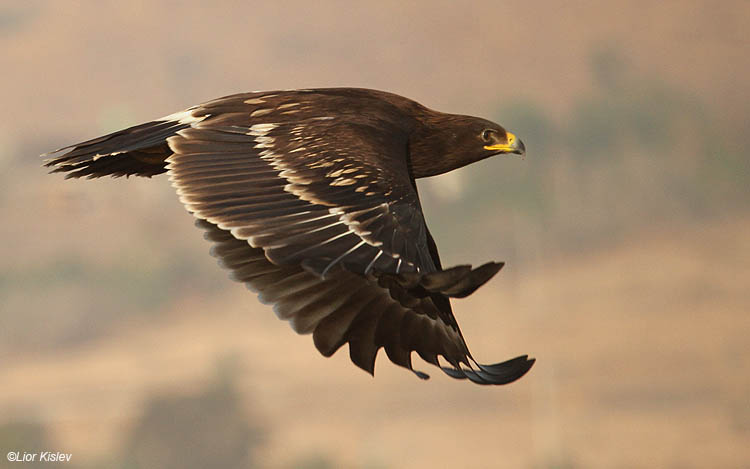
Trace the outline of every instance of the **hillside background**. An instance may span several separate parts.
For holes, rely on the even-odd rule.
[[[537,469],[605,467],[750,468],[750,89],[750,5],[747,1],[575,2],[347,2],[10,1],[0,1],[0,79],[3,109],[0,118],[0,451],[58,451],[74,453],[66,468],[331,468],[516,467]],[[507,268],[471,298],[454,302],[456,314],[476,358],[487,363],[527,352],[539,360],[528,376],[508,387],[486,388],[455,381],[434,370],[426,383],[379,358],[375,380],[350,364],[346,349],[328,360],[317,354],[310,338],[297,336],[241,285],[232,283],[208,254],[208,247],[165,178],[67,181],[42,169],[39,154],[234,92],[319,86],[365,86],[406,95],[434,109],[492,118],[523,138],[527,156],[494,158],[453,173],[419,182],[427,218],[446,265],[505,259]]]

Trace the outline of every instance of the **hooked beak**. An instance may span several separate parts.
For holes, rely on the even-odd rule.
[[[513,153],[521,155],[525,155],[525,146],[522,141],[510,132],[506,132],[507,138],[507,144],[497,144],[485,146],[484,147],[485,150],[495,151],[499,153]]]

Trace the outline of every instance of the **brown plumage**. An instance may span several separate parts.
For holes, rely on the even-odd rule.
[[[372,374],[377,353],[382,346],[392,362],[411,370],[424,379],[427,375],[412,368],[411,351],[455,378],[466,378],[481,384],[504,384],[519,379],[535,362],[524,355],[495,365],[480,365],[472,358],[453,314],[449,298],[466,297],[496,274],[504,264],[491,262],[474,269],[464,265],[443,270],[434,241],[424,220],[414,178],[440,174],[500,153],[524,153],[523,143],[497,124],[482,119],[435,112],[403,97],[373,90],[343,88],[244,93],[217,99],[169,116],[59,150],[45,164],[68,177],[147,176],[167,172],[181,200],[214,245],[211,252],[235,279],[247,285],[298,333],[312,333],[316,348],[327,357],[348,342],[352,362]]]

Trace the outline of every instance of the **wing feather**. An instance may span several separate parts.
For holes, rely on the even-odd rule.
[[[325,356],[330,356],[348,342],[351,362],[372,374],[378,350],[383,347],[390,361],[412,371],[424,380],[429,376],[412,368],[411,352],[415,351],[426,361],[439,367],[450,376],[486,384],[509,382],[523,375],[534,361],[521,357],[497,365],[479,365],[474,362],[458,329],[453,324],[444,321],[438,309],[441,302],[435,293],[419,298],[410,296],[407,291],[400,291],[398,298],[392,295],[399,290],[399,278],[390,274],[371,275],[364,276],[341,269],[329,277],[321,277],[298,266],[277,265],[269,261],[261,248],[252,247],[247,241],[235,238],[230,232],[204,220],[199,220],[195,223],[206,231],[206,238],[216,244],[210,250],[222,266],[231,270],[233,279],[243,282],[251,289],[259,294],[260,301],[273,304],[279,318],[287,320],[297,333],[312,333],[315,346]],[[443,357],[451,366],[441,366],[439,357]]]

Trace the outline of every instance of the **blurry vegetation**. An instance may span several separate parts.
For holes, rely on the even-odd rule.
[[[6,464],[6,454],[10,451],[19,452],[19,456],[23,457],[24,453],[36,454],[41,451],[52,450],[47,432],[44,426],[38,423],[32,422],[10,422],[4,423],[0,422],[0,447],[1,457],[0,461]],[[37,461],[31,462],[16,462],[18,466],[29,469],[37,469],[54,465],[54,463],[39,461],[37,456]]]
[[[14,5],[8,4],[0,5],[0,35],[9,35],[17,32],[25,27],[39,15],[38,7],[30,2],[26,3],[19,2]]]
[[[18,347],[35,350],[54,348],[67,344],[73,344],[99,337],[118,324],[140,319],[147,320],[162,313],[168,303],[180,297],[180,293],[189,290],[191,294],[201,295],[212,294],[228,285],[220,275],[212,275],[194,261],[196,257],[175,256],[163,262],[122,258],[118,263],[100,265],[80,257],[62,256],[40,266],[30,266],[0,271],[0,294],[9,314],[0,313],[0,322],[3,326],[0,332],[0,352]],[[49,303],[50,295],[69,299],[62,303]],[[10,314],[13,309],[25,311],[23,315]],[[30,288],[40,288],[43,292],[32,292]]]
[[[561,459],[551,458],[543,463],[533,465],[534,469],[575,469],[577,466],[570,461],[566,459]]]
[[[0,273],[0,294],[10,294],[12,290],[24,285],[44,285],[48,288],[85,286],[93,291],[107,292],[106,302],[114,307],[126,300],[136,312],[154,311],[169,298],[170,288],[176,279],[171,278],[183,271],[176,267],[172,273],[172,266],[160,266],[156,271],[148,272],[137,266],[119,265],[110,265],[103,267],[89,264],[78,258],[59,258],[39,268]]]
[[[219,361],[216,371],[216,376],[201,389],[155,393],[145,400],[140,416],[136,418],[117,449],[107,460],[89,461],[83,466],[74,459],[87,459],[82,455],[73,454],[74,460],[65,467],[91,469],[102,467],[128,469],[206,469],[246,469],[263,466],[258,455],[267,439],[269,428],[262,419],[246,406],[242,395],[248,395],[239,388],[236,379],[240,372],[236,358],[231,356]],[[4,461],[7,451],[35,453],[42,451],[64,451],[56,441],[50,438],[45,425],[28,422],[4,422],[0,418],[0,446]],[[324,453],[297,455],[289,469],[326,469],[341,467]],[[42,468],[50,464],[38,461],[34,463],[17,463],[26,468]]]
[[[149,399],[140,418],[133,427],[123,449],[123,469],[154,468],[166,469],[247,468],[255,466],[257,450],[264,441],[264,430],[245,409],[234,379],[236,373],[232,366],[224,369],[216,381],[204,390],[183,395],[175,394],[156,396]]]
[[[333,469],[339,466],[334,463],[334,462],[324,455],[318,454],[311,454],[300,458],[291,465],[289,469]]]
[[[634,76],[626,60],[613,48],[603,48],[593,53],[590,61],[592,77],[596,85],[593,92],[579,98],[568,115],[559,122],[549,117],[543,108],[532,100],[522,99],[504,104],[497,112],[495,119],[522,137],[527,147],[527,157],[519,164],[502,158],[470,166],[463,170],[461,195],[450,202],[455,206],[446,209],[450,220],[438,220],[434,231],[450,232],[455,226],[469,226],[497,218],[493,235],[520,229],[511,225],[513,216],[542,233],[544,243],[562,251],[602,243],[651,226],[732,213],[749,207],[750,166],[746,153],[750,137],[722,128],[716,115],[704,103],[664,83]],[[427,184],[426,197],[441,191],[441,186]]]

